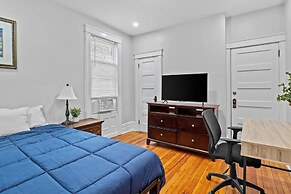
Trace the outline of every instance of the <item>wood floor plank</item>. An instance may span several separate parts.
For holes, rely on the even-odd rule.
[[[197,153],[155,143],[151,143],[150,145],[146,145],[146,140],[147,134],[142,132],[130,132],[113,138],[120,141],[149,149],[159,156],[163,164],[166,175],[166,185],[161,189],[161,194],[207,194],[216,185],[222,181],[221,179],[214,177],[209,181],[206,179],[206,175],[210,172],[216,172],[221,173],[226,170],[228,166],[224,162],[223,160],[217,160],[213,163],[207,155],[202,155]],[[286,172],[280,171],[262,166],[259,170],[251,167],[247,168],[247,180],[265,189],[265,192],[269,194],[291,194],[291,174]],[[238,194],[237,190],[230,187],[226,187],[218,191],[216,194]],[[263,161],[263,163],[280,167],[285,167],[284,165],[271,162]],[[237,171],[238,177],[242,178],[243,170],[237,164]],[[258,191],[247,188],[247,194],[255,194],[259,193]]]

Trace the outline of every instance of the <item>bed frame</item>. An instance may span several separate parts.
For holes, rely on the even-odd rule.
[[[159,194],[160,192],[160,190],[161,178],[159,177],[157,178],[150,183],[145,189],[138,193],[141,194],[149,194],[147,193],[154,194]]]

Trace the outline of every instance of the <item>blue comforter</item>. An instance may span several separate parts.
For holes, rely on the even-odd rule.
[[[67,128],[61,125],[48,125],[41,127],[35,128],[28,132],[24,132],[0,138],[0,193],[9,193],[14,194],[18,193],[39,194],[45,193],[52,194],[62,193],[97,194],[135,194],[143,189],[158,177],[162,178],[161,186],[165,183],[164,170],[158,156],[151,151],[135,146],[109,139],[89,133],[73,129]]]

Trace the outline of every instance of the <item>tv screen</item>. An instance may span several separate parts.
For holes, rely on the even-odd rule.
[[[165,100],[181,101],[202,102],[207,102],[207,93],[208,89],[207,86],[208,86],[207,82],[208,77],[207,73],[202,73],[204,74],[190,74],[168,75],[163,75],[162,78],[162,99]]]

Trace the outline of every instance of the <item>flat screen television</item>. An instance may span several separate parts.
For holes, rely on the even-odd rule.
[[[208,74],[206,73],[200,73],[198,74],[190,74],[168,75],[163,75],[162,78],[162,99],[164,100],[181,101],[202,102],[207,102],[208,84]]]

